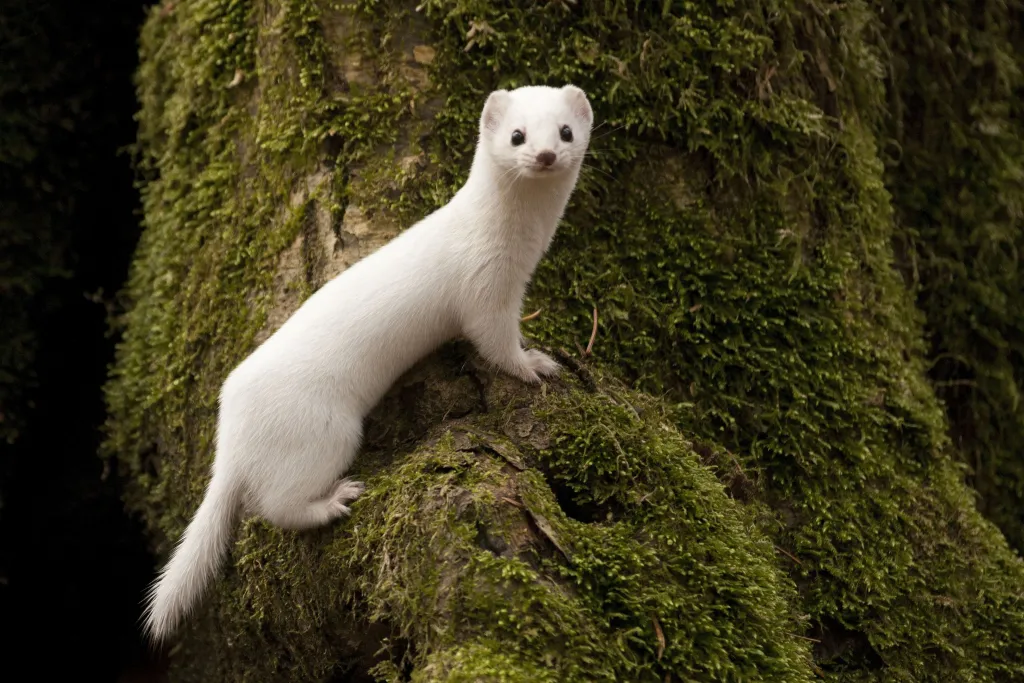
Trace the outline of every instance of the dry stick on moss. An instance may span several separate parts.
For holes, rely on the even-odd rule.
[[[593,310],[593,324],[592,333],[586,349],[581,347],[578,342],[574,342],[576,345],[581,357],[586,357],[591,355],[598,328],[598,310],[596,305]]]
[[[657,660],[661,661],[666,645],[666,640],[661,627],[656,617],[652,617],[654,627],[658,642]]]
[[[598,310],[596,306],[593,309],[593,323],[592,332],[587,346],[583,354],[585,356],[591,355],[597,332],[598,326]]]
[[[534,312],[522,318],[521,317],[521,322],[525,322],[537,318],[543,309],[539,309]]]
[[[593,346],[595,341],[598,328],[598,310],[596,305],[593,310],[593,324],[592,333],[585,352],[587,356],[592,353]]]
[[[797,564],[802,566],[802,562],[796,557],[792,554],[784,549],[776,545],[774,546],[777,550],[791,559]]]

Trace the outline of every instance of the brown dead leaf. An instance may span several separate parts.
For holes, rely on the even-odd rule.
[[[435,60],[436,52],[432,47],[425,45],[418,45],[413,47],[413,57],[415,62],[424,65],[429,65]]]

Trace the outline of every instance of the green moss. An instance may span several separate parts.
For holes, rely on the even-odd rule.
[[[865,3],[663,2],[660,12],[616,3],[551,3],[523,8],[511,3],[427,1],[416,14],[403,2],[361,2],[353,9],[295,0],[265,15],[236,3],[195,0],[166,17],[154,10],[143,37],[141,144],[151,174],[145,186],[147,231],[130,287],[135,303],[110,390],[110,452],[117,453],[140,485],[131,498],[163,543],[179,533],[203,491],[218,383],[251,346],[264,317],[275,257],[302,229],[288,192],[319,166],[332,175],[319,194],[337,220],[348,203],[404,226],[446,200],[468,171],[480,104],[492,87],[572,81],[589,91],[599,123],[583,178],[552,252],[539,269],[528,306],[545,310],[526,330],[551,346],[568,348],[587,337],[593,304],[602,321],[595,349],[598,393],[550,388],[540,397],[504,380],[488,388],[486,413],[474,403],[476,388],[443,353],[409,389],[415,408],[393,395],[375,415],[358,465],[369,486],[349,524],[299,536],[249,522],[234,551],[233,564],[177,661],[182,676],[199,679],[318,680],[369,659],[386,680],[665,680],[804,680],[812,669],[831,680],[1005,680],[1024,675],[1024,660],[1012,644],[1024,630],[1024,566],[976,510],[946,434],[947,423],[926,376],[922,318],[893,264],[894,223],[874,132],[884,113],[880,57],[866,35],[878,18]],[[367,26],[340,42],[373,57],[375,86],[338,81],[340,41],[324,41],[338,24]],[[410,40],[428,39],[436,51],[426,91],[408,74]],[[437,437],[459,405],[460,423],[446,440]],[[236,68],[260,77],[228,90]],[[680,434],[701,442],[704,463]],[[482,431],[484,448],[458,430]],[[634,385],[632,391],[613,391],[617,377]],[[422,155],[422,166],[399,163],[406,155]],[[427,35],[408,35],[417,20]]]
[[[884,5],[885,40],[893,46],[889,79],[891,116],[882,123],[881,134],[892,140],[888,177],[899,219],[900,264],[917,292],[919,307],[926,313],[933,386],[947,408],[956,447],[972,471],[972,482],[981,496],[981,510],[998,525],[1018,551],[1024,550],[1024,465],[1018,453],[1024,440],[1024,413],[1020,405],[1024,382],[1024,307],[1020,294],[1024,283],[1018,256],[1024,248],[1021,220],[1024,213],[1024,137],[1022,99],[1024,92],[1024,10],[1019,3],[997,3],[980,10],[974,3],[946,3],[939,12],[917,2],[897,2]]]
[[[790,611],[796,597],[790,584],[777,575],[774,546],[762,532],[759,506],[746,509],[724,499],[722,486],[686,443],[680,439],[656,403],[634,394],[587,396],[579,393],[553,396],[539,413],[548,425],[550,445],[540,453],[541,469],[570,502],[561,502],[592,523],[570,529],[573,542],[570,562],[558,573],[589,599],[595,621],[608,614],[637,634],[649,634],[648,615],[654,615],[669,644],[660,660],[665,671],[683,679],[800,680],[808,675],[806,645],[796,640],[804,628]],[[643,680],[647,672],[642,669],[618,673],[615,680]],[[555,518],[557,508],[543,508],[524,497],[528,507]]]
[[[503,643],[492,641],[471,641],[434,654],[423,669],[414,673],[411,679],[414,683],[422,681],[444,681],[448,683],[492,682],[497,683],[517,683],[557,681],[554,672],[545,667],[525,662],[523,657],[516,653],[508,651]],[[387,682],[403,680],[395,676]]]

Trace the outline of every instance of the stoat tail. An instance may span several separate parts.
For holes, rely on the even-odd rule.
[[[154,645],[165,639],[193,609],[206,586],[219,570],[229,542],[239,505],[239,490],[230,477],[215,474],[212,478],[203,501],[173,552],[169,561],[148,591],[144,616],[144,630]]]

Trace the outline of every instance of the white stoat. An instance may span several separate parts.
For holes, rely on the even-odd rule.
[[[233,526],[243,507],[282,528],[299,529],[320,526],[351,511],[345,506],[363,491],[363,483],[339,478],[348,470],[360,447],[363,419],[400,375],[445,341],[462,335],[472,341],[482,357],[502,370],[531,384],[558,371],[558,364],[539,350],[524,350],[519,324],[526,286],[551,241],[574,187],[590,140],[593,112],[584,91],[568,84],[561,88],[537,86],[491,92],[481,114],[478,143],[468,180],[451,201],[319,289],[277,331],[231,372],[221,388],[215,459],[205,498],[146,598],[145,629],[154,644],[166,638],[195,605],[226,554]]]

